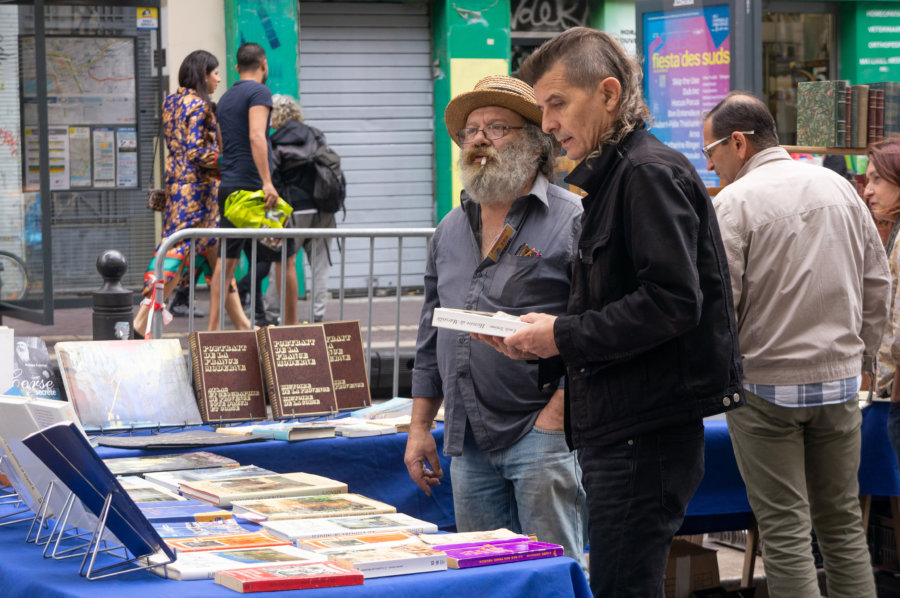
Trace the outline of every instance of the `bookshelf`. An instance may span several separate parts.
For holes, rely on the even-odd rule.
[[[830,147],[781,145],[788,153],[806,153],[815,154],[838,155],[865,155],[867,148],[863,147],[859,148],[855,147]]]

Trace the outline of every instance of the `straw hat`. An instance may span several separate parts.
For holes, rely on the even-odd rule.
[[[543,115],[537,106],[533,89],[527,83],[512,77],[495,75],[483,78],[475,86],[474,91],[461,94],[454,98],[447,106],[445,112],[445,122],[448,132],[455,143],[459,145],[457,134],[464,126],[470,113],[477,108],[488,106],[498,106],[512,110],[524,118],[540,127]]]

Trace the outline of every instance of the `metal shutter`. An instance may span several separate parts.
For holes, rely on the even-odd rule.
[[[300,98],[306,121],[324,132],[331,146],[339,153],[347,180],[346,221],[337,214],[338,227],[359,228],[429,227],[434,225],[434,153],[433,86],[431,72],[432,44],[428,6],[424,3],[364,3],[300,2]],[[369,242],[350,239],[348,243],[345,289],[364,289],[368,282]],[[397,261],[397,240],[377,239],[375,246],[374,285],[389,288],[396,285]],[[403,242],[402,286],[421,287],[424,270],[426,245],[422,238]],[[338,287],[339,264],[334,258],[329,287]]]

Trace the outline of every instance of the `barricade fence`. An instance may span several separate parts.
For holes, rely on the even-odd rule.
[[[325,228],[303,229],[298,228],[276,229],[208,229],[194,228],[179,231],[163,240],[156,254],[154,295],[150,315],[149,328],[151,338],[163,338],[162,307],[165,303],[164,290],[164,259],[158,259],[179,242],[189,240],[187,280],[196,281],[196,239],[219,238],[223,260],[229,239],[233,242],[250,238],[249,273],[251,282],[256,280],[257,252],[259,242],[263,239],[311,239],[337,239],[339,252],[339,284],[338,288],[339,320],[344,318],[347,239],[369,239],[367,288],[366,363],[371,368],[373,320],[373,299],[375,295],[374,273],[376,239],[397,239],[396,301],[393,362],[393,397],[398,395],[400,364],[400,330],[404,240],[425,239],[427,243],[434,234],[434,228],[348,229]],[[219,269],[219,288],[225,292],[219,292],[219,329],[224,329],[226,286],[226,270],[224,262]],[[194,332],[194,317],[195,285],[189,285],[189,332]],[[252,321],[256,303],[256,284],[250,284],[250,316]],[[315,277],[310,276],[311,286],[308,290],[311,311],[316,288]],[[316,263],[317,252],[321,250],[320,243],[312,243],[312,253],[309,257],[310,264]],[[287,264],[287,243],[281,242],[281,264]],[[280,314],[283,318],[287,299],[284,292],[280,292]],[[281,267],[280,289],[285,289],[287,268]]]

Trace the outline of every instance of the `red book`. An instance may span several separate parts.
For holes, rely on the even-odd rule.
[[[215,583],[239,592],[253,592],[331,587],[363,584],[363,574],[356,570],[341,567],[331,562],[312,562],[296,564],[276,565],[260,567],[217,571],[215,575]]]

